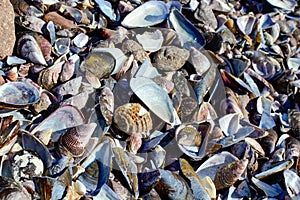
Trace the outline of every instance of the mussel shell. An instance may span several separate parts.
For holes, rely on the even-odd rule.
[[[30,200],[31,198],[30,194],[27,191],[23,186],[16,182],[12,179],[0,176],[0,186],[1,184],[0,191],[0,199],[4,199],[9,200],[15,199]]]
[[[146,27],[161,23],[162,22],[166,19],[169,13],[169,10],[167,6],[164,2],[156,1],[149,1],[138,7],[127,15],[122,22],[122,25],[128,28]]]
[[[10,109],[17,109],[24,108],[35,103],[39,100],[40,96],[38,89],[32,85],[28,83],[24,82],[9,82],[0,86],[0,94],[1,98],[0,103],[0,110],[1,108]]]

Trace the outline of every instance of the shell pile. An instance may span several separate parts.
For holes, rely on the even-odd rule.
[[[10,22],[14,22],[16,39],[14,47],[4,41],[1,43],[11,46],[12,53],[1,49],[0,74],[0,199],[123,199],[300,199],[300,6],[297,0],[213,0],[148,1],[132,0],[42,0],[27,1],[19,0],[5,0],[5,6],[14,8],[14,16]],[[14,31],[2,27],[9,23],[4,21],[13,15],[2,16],[0,12],[0,38],[5,38],[4,31]]]

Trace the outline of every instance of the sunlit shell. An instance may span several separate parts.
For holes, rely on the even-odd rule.
[[[47,64],[40,48],[37,42],[33,36],[29,35],[24,35],[18,40],[17,53],[23,57],[23,58],[27,59],[36,64],[47,65]]]
[[[243,160],[236,161],[229,164],[223,167],[219,168],[214,178],[214,182],[217,190],[227,188],[234,184],[238,179],[244,172],[247,167],[248,161],[247,159],[243,159]]]
[[[248,15],[250,16],[247,15],[243,16],[242,16],[238,18],[236,22],[238,27],[239,27],[240,30],[243,34],[248,35],[252,32],[253,27],[256,21],[256,18],[254,16]]]
[[[136,154],[140,147],[141,147],[142,143],[142,134],[138,133],[134,133],[136,134],[133,134],[129,137],[128,142],[128,148],[129,152],[134,153],[132,154]]]
[[[288,193],[291,198],[299,198],[300,196],[300,179],[299,175],[298,175],[294,172],[290,170],[286,170],[283,172],[285,183],[287,190]]]
[[[12,109],[19,108],[24,108],[35,103],[39,100],[40,96],[38,89],[34,86],[29,83],[25,82],[9,82],[0,86],[0,94],[1,98],[0,103],[0,108]]]
[[[152,129],[152,120],[148,111],[139,104],[137,103],[127,103],[117,108],[114,113],[114,122],[119,129],[130,135],[136,133],[140,133],[144,132],[146,133]]]
[[[138,7],[127,15],[122,22],[122,25],[129,28],[144,27],[145,27],[161,23],[162,22],[167,18],[169,11],[168,7],[167,6],[164,2],[156,1],[149,1],[151,2],[147,2],[142,5]]]
[[[142,34],[137,34],[136,37],[138,42],[142,45],[144,50],[147,51],[153,52],[158,51],[161,47],[164,39],[162,34],[160,30],[156,30],[152,32],[149,32],[147,31]]]
[[[183,43],[184,47],[185,47],[189,49],[192,47],[196,47],[194,48],[200,49],[205,45],[205,41],[203,36],[193,24],[189,21],[174,7],[173,7],[169,16],[169,19],[172,25],[179,37]]]
[[[149,79],[142,77],[138,77],[136,78],[132,78],[130,81],[130,86],[133,91],[143,102],[153,113],[166,122],[172,125],[178,124],[181,122],[180,121],[177,114],[167,93],[153,81]],[[152,97],[157,97],[155,98]]]
[[[61,136],[59,145],[60,151],[62,154],[69,155],[76,157],[80,156],[84,153],[86,146],[88,143],[96,127],[96,126],[95,122],[90,124],[85,124],[81,125],[71,128],[65,133]]]
[[[209,68],[211,65],[209,59],[203,53],[196,49],[197,48],[192,47],[190,50],[190,56],[189,60],[195,69],[196,71],[199,75],[203,75]]]
[[[122,50],[126,55],[133,54],[134,58],[138,61],[142,63],[148,58],[148,56],[146,52],[143,48],[137,41],[129,39],[130,40],[123,41],[122,44]]]

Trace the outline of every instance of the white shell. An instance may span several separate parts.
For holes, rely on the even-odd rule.
[[[142,34],[137,34],[136,37],[138,42],[142,45],[144,50],[151,52],[153,52],[157,51],[161,48],[163,41],[163,36],[160,30],[157,30],[152,32],[148,31],[147,31]]]
[[[169,13],[169,10],[167,6],[164,2],[158,1],[150,1],[143,4],[134,10],[126,16],[122,22],[122,25],[128,28],[146,27],[158,24],[164,21],[167,17]]]
[[[130,86],[133,91],[145,104],[151,111],[164,121],[172,125],[176,125],[181,123],[180,122],[179,118],[167,93],[159,86],[153,81],[150,79],[142,77],[138,77],[136,78],[132,78],[130,82]]]

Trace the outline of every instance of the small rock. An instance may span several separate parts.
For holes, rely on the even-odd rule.
[[[185,63],[188,60],[189,56],[189,51],[185,49],[182,49],[178,47],[174,46],[166,46],[164,47],[163,47],[155,54],[153,59],[154,61],[153,65],[159,69],[159,70],[166,71],[175,71],[180,69]]]
[[[12,54],[16,38],[15,37],[15,31],[14,18],[15,16],[13,7],[9,0],[3,0],[1,1],[0,2],[0,8],[1,6],[0,13],[0,42],[1,40],[0,47],[0,60],[1,60],[7,56]]]

